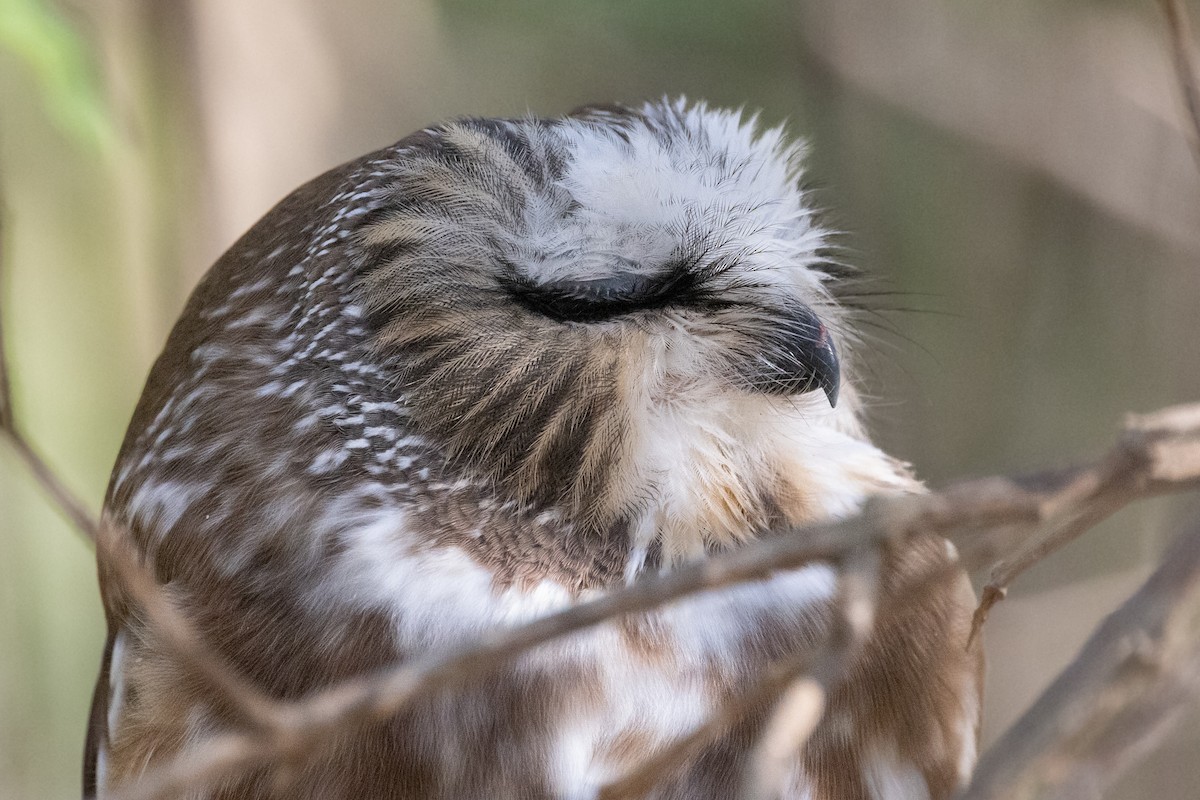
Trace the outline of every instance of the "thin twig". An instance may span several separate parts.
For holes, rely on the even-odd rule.
[[[22,433],[17,422],[5,341],[4,293],[3,289],[7,280],[4,258],[6,243],[4,235],[3,203],[0,201],[0,438],[6,438],[18,456],[35,479],[50,496],[55,505],[68,517],[74,530],[93,541],[97,525],[94,517],[85,506],[63,482]]]
[[[235,722],[261,733],[278,731],[285,722],[279,716],[277,703],[242,677],[239,671],[218,655],[206,643],[187,617],[181,612],[162,586],[156,582],[149,568],[140,561],[127,530],[107,521],[95,531],[99,560],[115,572],[116,585],[130,597],[150,624],[150,629],[172,655],[182,668],[198,677],[215,695],[223,700]]]
[[[127,530],[108,522],[101,524],[27,441],[15,424],[0,431],[59,509],[66,515],[75,529],[96,545],[101,562],[115,571],[119,577],[117,584],[152,622],[154,631],[183,668],[193,673],[220,697],[225,699],[238,720],[255,728],[262,729],[276,726],[272,701],[239,676],[237,671],[213,653],[187,618],[178,610],[137,557]],[[5,360],[0,353],[0,365]]]
[[[92,533],[95,529],[95,522],[93,517],[66,486],[22,434],[17,424],[5,342],[4,293],[0,291],[0,432],[11,444],[13,448],[37,481],[47,492],[55,503],[68,517],[77,531],[93,538]],[[0,289],[2,290],[7,279],[4,260],[5,247],[3,209],[0,204]]]
[[[1100,778],[1084,774],[1097,751],[1119,756],[1144,752],[1137,747],[1144,737],[1163,733],[1156,714],[1171,697],[1178,699],[1184,686],[1193,696],[1198,690],[1195,680],[1200,670],[1200,646],[1194,637],[1200,617],[1200,525],[1179,538],[1167,552],[1157,570],[1138,591],[1097,629],[1074,661],[1016,724],[985,754],[968,789],[961,796],[961,800],[997,800],[1054,794],[1056,786],[1070,780],[1077,791]],[[1115,777],[1116,770],[1109,764],[1107,779]],[[1122,731],[1122,726],[1133,723],[1132,729]]]
[[[1164,678],[1159,685],[1148,690],[1118,713],[1106,724],[1088,734],[1089,743],[1087,749],[1073,754],[1067,770],[1070,774],[1062,780],[1056,793],[1063,800],[1100,800],[1112,784],[1151,753],[1178,725],[1185,714],[1193,708],[1200,675],[1200,652],[1189,668],[1181,669],[1178,675]]]
[[[0,438],[6,438],[15,452],[38,483],[49,496],[55,506],[68,518],[73,530],[84,537],[93,544],[98,524],[93,515],[71,490],[62,481],[41,455],[37,453],[18,428],[14,427],[0,429]],[[5,360],[0,355],[0,364]]]
[[[1159,0],[1168,23],[1171,48],[1178,81],[1184,103],[1192,128],[1189,138],[1198,167],[1200,165],[1200,72],[1197,67],[1197,59],[1192,28],[1189,16],[1182,0]]]
[[[101,523],[65,484],[24,435],[15,415],[6,353],[3,340],[4,318],[0,313],[0,438],[5,438],[58,509],[65,514],[75,530],[97,546],[100,562],[116,571],[119,586],[152,622],[154,633],[161,639],[183,668],[194,674],[218,696],[226,700],[237,721],[259,731],[277,727],[273,701],[240,677],[237,671],[212,653],[190,622],[181,614],[137,556],[128,530],[108,522]],[[0,261],[0,285],[4,281],[3,263]],[[3,238],[0,234],[0,254],[3,250]]]
[[[602,787],[597,800],[633,800],[644,797],[667,775],[696,756],[701,750],[744,719],[753,710],[761,707],[780,695],[796,677],[810,669],[813,654],[805,652],[802,656],[772,665],[747,689],[726,699],[696,728],[657,751],[617,779]]]
[[[197,786],[230,777],[249,763],[293,758],[317,748],[335,732],[344,732],[396,713],[413,699],[487,673],[539,645],[630,613],[645,611],[694,594],[764,577],[774,570],[797,567],[814,560],[826,560],[844,556],[849,548],[846,541],[859,542],[859,549],[873,547],[903,533],[900,527],[877,521],[876,513],[886,514],[885,503],[874,503],[860,516],[834,524],[804,529],[803,535],[777,536],[727,555],[639,581],[632,586],[512,629],[500,630],[447,651],[419,658],[402,666],[359,679],[353,679],[292,704],[280,705],[289,736],[257,740],[258,759],[230,751],[228,738],[202,742],[162,767],[110,796],[122,800],[144,800],[166,796],[176,785]]]
[[[994,605],[1006,597],[1008,588],[1017,577],[1045,557],[1076,538],[1145,493],[1147,489],[1163,483],[1174,486],[1181,482],[1197,485],[1195,476],[1200,474],[1200,405],[1186,405],[1164,409],[1149,415],[1131,415],[1126,419],[1124,433],[1116,446],[1094,468],[1074,473],[1055,499],[1046,502],[1049,521],[1044,534],[1030,547],[1002,560],[993,567],[974,617],[971,636],[977,635]]]
[[[1078,512],[1056,521],[1034,545],[1009,557],[1004,558],[993,567],[988,582],[982,589],[980,600],[973,617],[970,637],[972,641],[979,635],[993,607],[1007,596],[1009,586],[1021,574],[1054,551],[1086,532],[1128,504],[1130,498],[1120,494],[1101,495],[1079,500]]]
[[[3,290],[7,275],[5,269],[5,246],[6,240],[4,236],[5,210],[0,204],[0,430],[11,431],[15,429],[15,414],[13,406],[13,399],[7,364],[4,331],[4,318],[3,299],[5,295]]]

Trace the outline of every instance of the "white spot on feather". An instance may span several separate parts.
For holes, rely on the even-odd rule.
[[[969,782],[978,757],[976,735],[976,730],[979,719],[979,698],[974,678],[967,680],[966,688],[962,696],[963,710],[957,724],[957,731],[960,747],[957,768],[959,785],[964,786]]]
[[[108,738],[112,739],[116,737],[124,702],[125,692],[125,676],[126,634],[124,630],[119,630],[114,639],[109,664],[109,683],[108,706],[106,712],[106,719]]]
[[[206,483],[193,483],[167,480],[159,481],[148,479],[140,485],[132,495],[127,505],[127,510],[130,520],[153,532],[155,536],[160,537],[167,535],[195,500],[209,488]]]
[[[863,775],[869,795],[874,800],[930,800],[930,794],[925,778],[914,764],[898,756],[894,749],[894,745],[877,746],[863,755]]]

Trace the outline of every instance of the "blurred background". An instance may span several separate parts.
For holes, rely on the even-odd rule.
[[[286,192],[323,170],[448,115],[559,114],[587,101],[634,101],[677,94],[760,111],[812,142],[808,179],[848,259],[879,275],[895,294],[869,365],[875,435],[935,486],[957,477],[1049,467],[1096,455],[1112,441],[1123,414],[1200,398],[1200,174],[1189,150],[1163,23],[1151,0],[1014,0],[1002,3],[955,0],[511,0],[505,4],[472,0],[0,0],[0,188],[4,204],[2,298],[19,418],[68,483],[98,508],[119,441],[152,360],[193,284],[220,252]],[[0,446],[0,798],[77,797],[85,718],[104,633],[90,547],[59,518],[4,446]],[[1040,565],[991,616],[985,739],[994,740],[1074,654],[1092,627],[1139,584],[1172,534],[1200,505],[1187,499],[1136,506]],[[1194,799],[1200,780],[1200,718],[1192,721],[1115,790],[1118,798]]]

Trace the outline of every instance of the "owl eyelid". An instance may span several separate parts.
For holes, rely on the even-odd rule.
[[[687,302],[696,290],[697,279],[694,273],[673,269],[660,275],[622,272],[600,278],[560,280],[539,283],[522,276],[508,277],[505,287],[513,298],[530,310],[563,322],[600,322],[638,311],[655,309]]]

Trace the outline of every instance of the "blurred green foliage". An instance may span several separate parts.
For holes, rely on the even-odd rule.
[[[0,317],[5,325],[17,415],[26,433],[95,509],[129,397],[117,397],[108,383],[116,370],[132,378],[138,371],[126,357],[96,358],[94,349],[80,343],[104,340],[121,349],[129,348],[119,320],[130,297],[117,280],[121,215],[113,208],[117,138],[91,42],[72,27],[58,9],[36,0],[0,0],[0,184],[4,213],[3,273],[0,277]],[[0,797],[70,797],[78,794],[83,717],[90,695],[86,674],[95,670],[104,625],[97,604],[92,551],[51,506],[5,446],[0,449]]]
[[[40,0],[0,0],[0,48],[11,53],[28,67],[36,77],[47,112],[62,130],[79,141],[81,145],[101,150],[112,146],[114,134],[111,114],[98,88],[95,60],[85,39],[74,30],[54,7]]]

